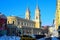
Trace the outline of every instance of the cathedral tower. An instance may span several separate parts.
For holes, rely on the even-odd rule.
[[[26,11],[25,19],[30,20],[30,12],[28,7]]]
[[[36,6],[35,15],[35,28],[40,28],[41,26],[40,14],[40,11],[38,5]]]
[[[57,0],[56,10],[55,21],[55,27],[57,30],[60,25],[60,0]]]

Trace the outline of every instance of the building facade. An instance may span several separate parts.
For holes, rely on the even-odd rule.
[[[19,28],[21,28],[25,26],[26,27],[30,27],[34,28],[35,24],[35,22],[28,20],[18,17],[14,16],[11,16],[7,17],[7,24],[12,24],[18,27]]]
[[[7,31],[7,18],[4,14],[0,13],[0,36],[5,35]]]
[[[57,30],[60,25],[60,0],[57,0],[56,10],[55,21],[55,27]]]
[[[40,30],[41,27],[40,11],[38,5],[36,6],[36,9],[35,9],[35,19],[34,20],[30,20],[30,11],[28,7],[27,10],[26,10],[25,19],[16,16],[9,16],[7,17],[7,24],[12,24],[16,26],[19,28],[23,31],[23,33],[26,33],[27,34],[28,33],[28,34],[33,34],[36,33],[36,34],[40,34],[40,31],[38,31],[38,30]],[[22,29],[23,29],[23,30]],[[37,31],[36,31],[37,30]],[[32,33],[33,32],[33,33]]]

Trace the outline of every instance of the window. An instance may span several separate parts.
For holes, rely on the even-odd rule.
[[[59,9],[60,11],[60,8]]]
[[[23,25],[23,22],[20,24]]]
[[[38,19],[38,16],[36,16],[36,19]]]
[[[8,23],[9,25],[9,20]]]
[[[26,25],[27,27],[27,22]]]
[[[26,26],[26,23],[23,24]]]
[[[18,22],[18,26],[20,23],[21,22]]]
[[[14,20],[13,23],[14,25]]]

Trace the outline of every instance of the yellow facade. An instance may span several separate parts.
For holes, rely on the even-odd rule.
[[[41,26],[40,14],[40,11],[37,4],[35,12],[35,28],[40,28]]]
[[[12,24],[16,24],[17,20],[14,16],[10,16],[8,17],[7,18],[7,24]],[[14,22],[15,22],[16,23],[14,23]]]
[[[35,28],[40,28],[40,26],[39,22],[36,22],[35,24]]]
[[[56,11],[55,22],[55,27],[57,30],[60,25],[60,0],[57,0],[57,4]]]
[[[28,7],[26,11],[25,19],[30,20],[30,12]]]

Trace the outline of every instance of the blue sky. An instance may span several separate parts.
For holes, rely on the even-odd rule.
[[[29,7],[30,11],[31,19],[34,19],[35,11],[37,3],[38,4],[40,11],[41,18],[42,24],[43,25],[52,25],[53,23],[53,19],[55,18],[56,8],[56,0],[0,0],[0,12],[1,12],[7,16],[14,15],[14,16],[18,16],[22,18],[26,18],[25,17],[26,8]]]

